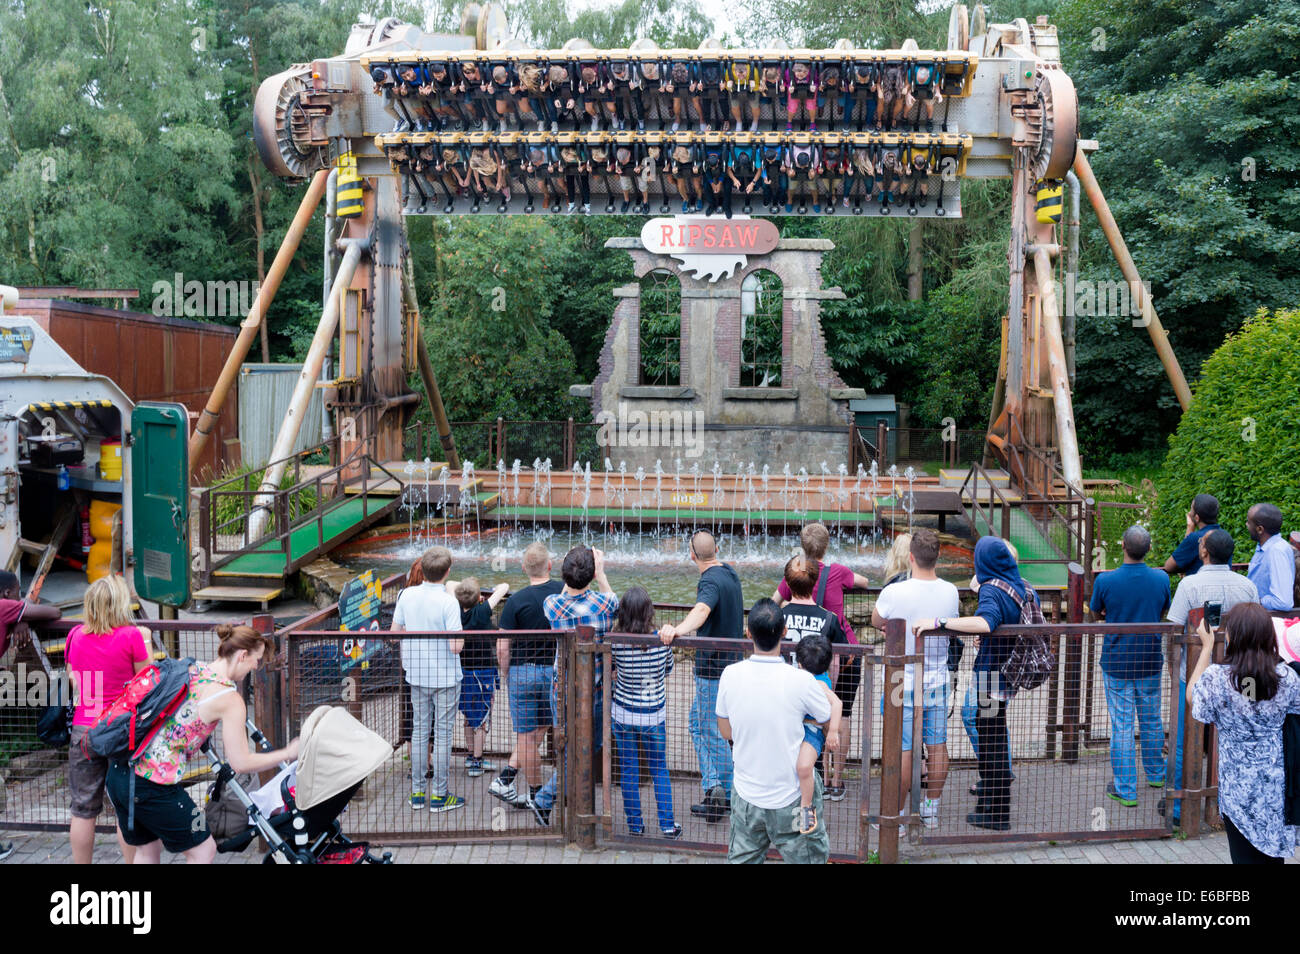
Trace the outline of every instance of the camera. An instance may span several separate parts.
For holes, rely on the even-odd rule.
[[[1206,601],[1204,605],[1205,623],[1208,629],[1213,630],[1219,627],[1221,622],[1222,603],[1215,601]]]

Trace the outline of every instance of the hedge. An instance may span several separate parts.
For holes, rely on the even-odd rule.
[[[1272,502],[1283,511],[1283,533],[1300,528],[1300,309],[1270,311],[1262,309],[1236,333],[1229,336],[1203,365],[1192,403],[1169,441],[1170,447],[1157,483],[1158,494],[1153,532],[1158,554],[1167,555],[1185,534],[1185,515],[1196,493],[1210,492],[1220,500],[1220,523],[1236,540],[1235,561],[1247,562],[1255,549],[1246,529],[1246,513],[1253,503]]]

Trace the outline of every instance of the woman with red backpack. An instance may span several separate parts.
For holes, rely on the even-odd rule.
[[[247,626],[218,626],[219,644],[216,660],[191,665],[187,697],[151,740],[142,756],[133,763],[120,759],[110,763],[106,786],[117,813],[125,844],[136,847],[134,864],[159,864],[162,850],[185,854],[189,863],[212,863],[217,845],[207,830],[204,814],[186,792],[182,781],[188,761],[200,751],[220,722],[225,760],[236,773],[256,773],[296,759],[300,741],[295,737],[285,749],[263,753],[250,751],[246,725],[247,708],[235,685],[256,669],[273,649],[271,639]]]

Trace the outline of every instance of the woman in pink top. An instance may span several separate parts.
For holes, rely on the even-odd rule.
[[[95,819],[102,813],[108,760],[82,752],[81,740],[134,675],[148,664],[149,656],[146,633],[132,624],[130,615],[131,595],[123,577],[114,575],[98,579],[87,589],[84,599],[85,622],[71,629],[65,645],[65,661],[76,699],[69,752],[68,779],[71,798],[70,840],[74,864],[90,864],[93,856]],[[130,863],[135,853],[118,830],[118,841],[126,861]]]
[[[801,528],[800,541],[805,556],[817,563],[819,570],[818,584],[814,591],[814,597],[818,605],[835,614],[848,642],[857,644],[858,640],[845,614],[844,595],[846,590],[870,586],[868,578],[856,573],[845,565],[821,563],[829,546],[829,531],[822,523],[812,523]],[[843,705],[840,754],[830,762],[830,778],[825,789],[825,799],[836,801],[844,799],[846,790],[841,777],[843,764],[850,747],[853,703],[861,681],[861,656],[852,656],[841,666],[833,688]],[[783,606],[793,598],[788,584],[782,579],[772,599]]]
[[[246,626],[221,625],[216,629],[220,640],[217,658],[207,663],[192,666],[188,697],[155,737],[133,770],[124,760],[110,763],[106,787],[117,811],[119,826],[126,843],[136,847],[134,864],[159,864],[162,850],[185,854],[189,863],[211,863],[216,853],[216,844],[206,828],[204,815],[187,793],[182,781],[187,762],[196,755],[220,722],[225,760],[236,773],[256,773],[296,759],[300,741],[295,738],[286,748],[268,753],[252,753],[246,729],[247,708],[235,685],[255,670],[274,648],[270,638]],[[131,792],[134,791],[134,820],[130,818]]]

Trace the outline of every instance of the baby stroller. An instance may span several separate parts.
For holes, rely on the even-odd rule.
[[[210,743],[203,748],[217,777],[210,799],[221,799],[226,791],[234,795],[247,814],[247,828],[218,843],[218,852],[241,852],[259,835],[271,846],[263,863],[302,864],[392,864],[391,852],[378,858],[370,852],[368,843],[350,841],[342,832],[339,817],[364,780],[392,754],[392,746],[341,707],[318,706],[302,725],[299,759],[291,765],[281,763],[282,772],[271,785],[272,791],[249,792],[236,778],[233,769],[216,754]],[[270,751],[269,741],[251,720],[247,723],[253,743],[262,751]]]

